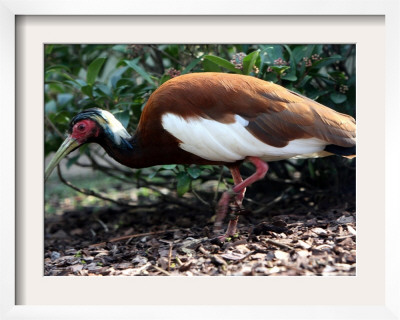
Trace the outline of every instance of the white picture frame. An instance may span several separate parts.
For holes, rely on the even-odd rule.
[[[154,1],[105,1],[99,6],[97,1],[72,1],[0,0],[0,39],[1,47],[0,56],[1,124],[0,145],[1,155],[0,159],[1,249],[1,319],[120,319],[130,318],[141,319],[261,319],[265,318],[272,319],[324,318],[335,319],[400,319],[399,304],[399,233],[396,228],[399,224],[400,206],[397,200],[399,192],[400,171],[398,167],[400,127],[397,123],[400,119],[399,44],[399,3],[395,1],[371,0],[367,2],[352,0],[344,1],[328,0],[322,5],[321,0],[297,1],[253,1],[250,6],[240,1],[220,2],[176,1],[172,2]],[[212,305],[186,305],[174,304],[154,306],[148,305],[118,305],[111,306],[85,305],[84,301],[79,305],[16,305],[16,257],[15,202],[18,184],[23,178],[21,172],[16,172],[16,136],[18,132],[15,125],[15,84],[17,80],[15,74],[15,20],[17,16],[28,15],[137,15],[314,15],[360,15],[364,16],[381,15],[385,17],[386,56],[386,98],[376,113],[385,105],[385,141],[377,141],[386,145],[385,154],[376,155],[371,144],[371,157],[385,157],[385,167],[370,168],[373,170],[380,170],[385,176],[385,266],[385,294],[383,298],[384,304],[379,303],[370,306],[344,305],[313,305],[312,301],[306,305],[287,305],[283,302],[278,305],[218,305],[218,300]],[[378,211],[375,219],[381,219]],[[371,74],[376,65],[371,65]],[[372,78],[371,81],[380,81]]]

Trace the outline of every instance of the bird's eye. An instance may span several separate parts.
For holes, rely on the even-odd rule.
[[[85,125],[83,124],[79,124],[78,127],[79,132],[80,131],[84,131],[85,129]]]

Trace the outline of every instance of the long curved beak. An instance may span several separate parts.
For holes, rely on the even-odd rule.
[[[70,136],[68,136],[59,148],[49,164],[48,165],[45,171],[45,175],[44,177],[45,181],[46,181],[54,169],[65,156],[75,149],[80,146],[80,143],[75,139]]]

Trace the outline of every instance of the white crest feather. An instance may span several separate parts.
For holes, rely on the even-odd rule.
[[[122,139],[129,139],[132,137],[131,136],[123,126],[120,121],[117,120],[114,115],[109,112],[105,110],[101,110],[102,116],[107,122],[107,125],[113,134],[113,138],[115,143],[119,145],[121,144]]]

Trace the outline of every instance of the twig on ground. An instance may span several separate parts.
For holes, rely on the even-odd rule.
[[[108,227],[104,222],[97,218],[96,221],[98,221],[100,225],[104,228],[105,232],[109,232],[109,228]]]
[[[294,250],[294,248],[288,245],[281,243],[278,242],[267,238],[264,238],[263,240],[268,243],[284,249],[290,250]]]
[[[191,191],[196,198],[202,203],[209,207],[211,207],[210,203],[209,203],[205,200],[193,189]]]
[[[58,164],[57,169],[58,175],[61,181],[62,182],[66,185],[77,191],[86,195],[90,195],[99,198],[103,200],[109,201],[113,203],[117,204],[121,206],[133,207],[137,207],[139,205],[135,204],[135,205],[120,201],[109,198],[102,195],[92,190],[84,189],[85,188],[80,188],[74,185],[70,182],[64,179],[61,172],[60,166]]]
[[[205,248],[200,245],[198,249],[201,253],[202,253],[207,257],[211,256],[210,255],[210,251],[209,253]]]
[[[167,269],[168,273],[170,270],[172,255],[172,249],[173,247],[171,242],[169,245],[168,261],[168,265]]]
[[[343,239],[356,237],[356,235],[350,234],[352,235],[347,235],[343,236],[335,237],[335,240],[343,240]]]
[[[147,188],[160,194],[161,197],[167,202],[175,204],[194,210],[198,211],[203,208],[198,206],[192,205],[186,202],[172,196],[163,193],[158,189],[157,188],[147,184],[147,181],[143,179],[140,179],[140,181],[144,181],[146,185],[144,186]]]
[[[280,195],[271,201],[267,203],[261,203],[248,198],[245,199],[248,201],[248,202],[258,204],[256,205],[261,206],[257,209],[252,212],[256,214],[262,212],[264,209],[270,207],[275,204],[281,201],[285,195],[287,193],[294,188],[291,186],[287,188],[280,194]]]
[[[181,230],[179,229],[170,229],[168,230],[158,231],[143,233],[136,234],[130,235],[114,238],[111,239],[106,242],[103,242],[90,245],[89,247],[93,247],[105,245],[108,242],[116,242],[132,238],[134,238],[152,235],[161,234],[169,232],[173,232]]]
[[[215,193],[214,195],[213,202],[216,203],[218,197],[219,187],[219,186],[221,182],[223,177],[224,167],[222,166],[220,166],[221,168],[217,184]]]
[[[242,262],[247,258],[256,252],[257,251],[250,251],[247,253],[241,258],[235,261],[235,263]]]
[[[271,181],[279,183],[286,184],[295,185],[305,187],[312,190],[316,187],[304,181],[301,181],[293,179],[280,179],[276,177],[268,176],[268,180]]]
[[[168,276],[172,275],[167,271],[157,266],[153,265],[152,267],[158,271],[163,273]]]
[[[159,203],[150,204],[142,205],[135,203],[131,203],[123,201],[115,200],[102,195],[92,190],[81,188],[76,186],[70,182],[64,179],[61,172],[60,166],[58,166],[57,169],[60,180],[66,185],[77,191],[86,195],[93,196],[106,201],[109,201],[118,205],[133,208],[140,208],[138,211],[155,211],[154,207],[158,207]],[[197,206],[193,205],[174,197],[164,194],[159,190],[153,186],[147,185],[147,180],[139,179],[146,182],[146,188],[150,189],[159,193],[165,202],[171,203],[194,210],[199,211],[197,210],[202,209]],[[147,210],[142,208],[148,208]]]
[[[183,263],[177,255],[175,259],[175,260],[177,263],[179,267],[183,265]]]

